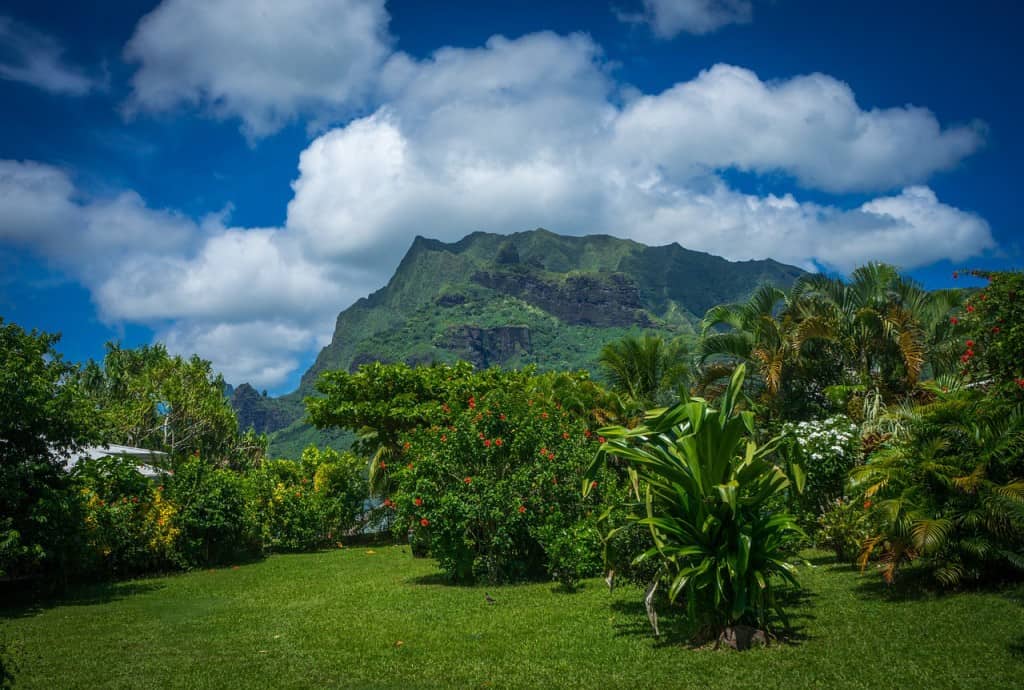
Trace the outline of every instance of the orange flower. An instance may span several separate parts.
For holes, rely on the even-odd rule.
[[[468,476],[463,479],[464,483],[468,485],[471,484],[472,480],[470,476]]]
[[[526,508],[524,505],[520,505],[518,509],[518,511],[520,514],[525,513],[527,509]]]
[[[421,518],[420,522],[421,526],[426,527],[430,524],[428,519],[426,518]]]
[[[569,433],[568,432],[564,432],[563,431],[562,436],[564,440],[568,440],[570,437]]]
[[[496,446],[500,446],[499,447],[503,445],[503,439],[499,438],[496,438],[494,442]]]
[[[422,506],[423,502],[422,498],[418,497],[417,496],[414,500],[414,505],[418,507]]]
[[[485,439],[483,442],[484,446],[486,447],[490,447],[492,443],[490,439]]]

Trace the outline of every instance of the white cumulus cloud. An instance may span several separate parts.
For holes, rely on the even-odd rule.
[[[387,29],[388,17],[382,0],[166,0],[141,19],[125,49],[126,60],[140,64],[132,80],[133,91],[128,110],[165,111],[184,103],[204,107],[217,118],[240,118],[246,135],[255,139],[272,133],[301,115],[330,118],[362,105],[382,60],[391,52]]]

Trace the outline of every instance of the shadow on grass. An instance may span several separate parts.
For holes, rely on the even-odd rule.
[[[616,637],[637,637],[653,639],[656,648],[685,646],[691,648],[705,647],[707,643],[695,639],[697,628],[686,618],[684,605],[670,605],[663,599],[657,606],[660,637],[655,638],[642,601],[638,599],[634,601],[615,601],[610,605],[616,615],[614,624]],[[781,621],[774,620],[773,644],[798,645],[812,638],[807,632],[809,622],[816,619],[812,612],[815,595],[806,589],[787,588],[778,590],[776,594],[777,600],[788,616],[788,626],[783,626]]]
[[[163,589],[166,585],[153,581],[135,581],[133,582],[115,582],[93,583],[77,585],[60,594],[44,593],[23,587],[7,589],[0,592],[0,618],[14,619],[32,617],[46,610],[59,606],[90,606],[104,604],[135,596],[151,593]]]

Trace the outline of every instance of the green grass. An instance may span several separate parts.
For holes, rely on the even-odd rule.
[[[622,687],[1014,687],[1024,678],[1024,589],[939,596],[887,595],[874,578],[828,562],[802,571],[805,589],[792,608],[795,631],[792,641],[744,653],[687,648],[675,639],[659,642],[651,638],[636,588],[622,587],[611,596],[599,580],[588,581],[578,593],[563,594],[550,583],[489,588],[497,604],[484,603],[484,589],[442,585],[430,560],[415,560],[400,547],[348,549],[314,554],[274,556],[262,562],[229,568],[87,588],[63,600],[31,608],[17,607],[0,610],[0,639],[15,640],[21,665],[18,688],[83,687],[359,687]],[[667,615],[664,627],[680,626]]]

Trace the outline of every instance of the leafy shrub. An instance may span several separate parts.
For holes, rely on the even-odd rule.
[[[613,473],[602,473],[590,498],[584,501],[579,490],[582,473],[599,443],[582,419],[559,406],[534,398],[526,379],[518,385],[490,389],[478,396],[469,395],[458,405],[443,404],[450,425],[422,426],[403,435],[400,453],[393,463],[381,465],[394,491],[384,502],[397,513],[393,528],[401,536],[411,529],[413,541],[424,541],[448,578],[461,583],[480,578],[495,582],[535,577],[558,570],[568,581],[589,570],[585,557],[574,562],[557,537],[564,531],[574,531],[581,522],[596,521],[595,507],[600,496],[617,490]],[[545,536],[550,547],[559,549],[560,565],[549,565],[551,558],[545,547]]]
[[[785,537],[798,530],[794,518],[785,512],[769,513],[766,503],[790,485],[785,473],[768,459],[773,444],[759,448],[755,443],[753,413],[736,411],[746,366],[738,365],[718,409],[699,399],[688,400],[666,410],[655,412],[638,428],[613,427],[601,430],[608,437],[589,472],[592,477],[612,455],[628,463],[641,482],[631,519],[651,531],[655,547],[636,555],[636,561],[656,560],[667,581],[670,601],[684,593],[688,618],[696,626],[698,637],[716,636],[739,624],[767,625],[770,610],[784,619],[784,612],[774,595],[775,577],[796,585],[793,566],[786,558]]]
[[[266,462],[259,472],[253,472],[254,498],[263,529],[264,543],[271,548],[286,550],[306,550],[318,548],[341,539],[354,525],[368,493],[365,477],[365,462],[350,453],[340,453],[332,449],[320,450],[312,446],[304,450],[300,461],[278,460]]]
[[[181,463],[166,485],[166,497],[178,507],[177,524],[180,530],[179,556],[183,566],[194,566],[226,562],[260,552],[259,529],[255,507],[248,499],[250,492],[245,477],[231,470],[214,468],[195,457]]]
[[[822,420],[783,424],[780,450],[789,462],[800,466],[805,478],[803,490],[795,498],[801,516],[811,524],[837,500],[843,496],[849,472],[860,461],[860,437],[858,427],[845,416],[839,415]]]
[[[852,563],[860,553],[863,544],[871,535],[870,518],[868,510],[871,506],[871,500],[866,500],[863,504],[839,497],[817,519],[816,545],[833,550],[838,561]]]
[[[549,525],[537,530],[537,536],[543,547],[548,559],[547,567],[550,575],[560,583],[568,591],[574,590],[581,579],[600,573],[602,562],[601,555],[602,543],[601,536],[593,524],[589,522],[579,522],[567,528]]]

